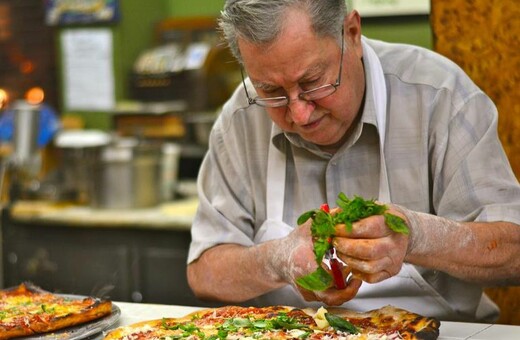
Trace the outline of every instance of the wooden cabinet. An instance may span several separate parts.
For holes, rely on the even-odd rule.
[[[520,40],[520,1],[478,0],[470,1],[464,0],[431,0],[431,20],[434,39],[434,49],[452,60],[464,69],[477,85],[485,91],[497,105],[499,113],[498,130],[500,138],[515,174],[520,180],[520,142],[520,90],[520,60],[519,56]],[[520,325],[520,286],[486,288],[486,293],[501,307],[501,316],[497,323]]]
[[[12,221],[7,210],[3,214],[3,255],[4,287],[16,285],[25,280],[29,280],[47,290],[70,294],[92,295],[109,298],[116,301],[140,302],[199,306],[212,305],[207,302],[197,300],[187,284],[186,271],[186,262],[190,238],[189,230],[154,229],[121,227],[90,227],[64,226]]]
[[[498,107],[499,115],[498,129],[499,135],[517,178],[520,178],[520,145],[518,141],[520,137],[520,90],[520,60],[519,56],[520,40],[520,2],[516,1],[482,0],[469,1],[465,0],[432,0],[431,5],[431,22],[434,41],[434,49],[455,62],[464,69],[477,85],[488,94]]]

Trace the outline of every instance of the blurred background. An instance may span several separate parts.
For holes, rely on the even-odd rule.
[[[197,206],[195,182],[200,164],[206,152],[209,132],[221,106],[240,81],[240,70],[214,28],[224,0],[84,0],[0,0],[0,199],[3,207],[2,214],[0,254],[0,287],[31,280],[49,290],[111,297],[118,300],[201,305],[190,293],[184,273],[191,222]],[[349,0],[348,4],[361,12],[363,34],[371,38],[417,45],[440,52],[463,67],[479,86],[491,96],[500,110],[499,133],[515,172],[520,177],[520,115],[519,94],[520,6],[518,1],[412,0]],[[520,293],[513,287],[488,291],[506,309],[500,322],[520,324]]]
[[[191,1],[155,0],[151,2],[106,0],[73,1],[61,0],[0,0],[0,110],[4,113],[0,122],[0,157],[4,160],[1,193],[4,200],[35,199],[70,200],[95,207],[142,207],[173,198],[178,192],[178,179],[195,180],[206,147],[210,129],[220,107],[240,81],[239,67],[222,42],[216,28],[216,19],[225,0],[195,0]],[[357,7],[363,17],[363,33],[369,37],[432,48],[432,34],[429,19],[430,5],[428,1],[393,1],[350,1],[348,5]],[[163,188],[146,193],[140,191],[141,198],[133,197],[139,191],[118,187],[111,177],[125,178],[124,169],[114,169],[126,157],[130,167],[142,159],[138,182],[160,178],[169,183],[147,183],[146,187]],[[177,172],[154,175],[161,163],[168,162]],[[126,188],[141,185],[127,178]],[[153,153],[157,154],[155,158],[145,157]]]

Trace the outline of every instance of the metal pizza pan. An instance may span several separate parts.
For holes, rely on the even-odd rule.
[[[54,332],[45,333],[17,338],[17,340],[48,340],[52,339],[61,340],[74,340],[87,339],[87,338],[102,332],[106,330],[117,322],[121,315],[121,311],[119,307],[112,302],[112,312],[108,315],[96,320],[91,321],[83,324],[54,331]],[[57,294],[63,297],[71,299],[85,299],[87,296],[65,294]]]

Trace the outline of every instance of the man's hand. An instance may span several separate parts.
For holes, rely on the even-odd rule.
[[[350,300],[355,296],[361,285],[361,280],[355,278],[348,281],[345,289],[338,290],[332,287],[324,291],[311,291],[303,288],[296,283],[296,279],[315,271],[317,266],[313,249],[312,235],[310,229],[312,221],[310,219],[306,222],[298,227],[286,237],[279,240],[277,250],[273,256],[274,263],[277,263],[273,269],[277,271],[278,275],[286,282],[293,285],[300,293],[306,301],[321,301],[328,305],[340,305]],[[350,270],[347,266],[343,268],[345,277],[349,274]]]
[[[401,269],[407,251],[409,239],[408,235],[394,232],[386,226],[383,215],[375,215],[353,223],[352,232],[347,232],[343,224],[336,226],[336,235],[333,240],[333,244],[337,251],[338,257],[348,265],[352,269],[353,277],[370,283],[374,283],[382,281],[398,274]],[[404,215],[389,204],[390,209],[386,212],[403,218],[406,222],[407,221]]]
[[[354,298],[362,284],[361,280],[356,278],[352,278],[347,281],[346,288],[339,290],[333,287],[327,289],[323,291],[310,291],[305,289],[294,283],[294,286],[298,289],[302,296],[306,301],[320,301],[327,305],[332,306],[338,306]],[[346,278],[349,272],[345,272],[345,276]]]
[[[273,251],[271,268],[284,282],[292,284],[296,278],[304,275],[315,270],[317,266],[314,258],[312,238],[310,227],[310,220],[296,228],[288,235],[284,238],[275,241],[274,245],[270,247]]]

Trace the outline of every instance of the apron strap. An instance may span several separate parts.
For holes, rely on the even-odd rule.
[[[386,132],[387,95],[386,84],[382,67],[379,59],[371,47],[366,42],[364,37],[362,37],[363,53],[363,57],[368,61],[367,70],[370,76],[371,83],[371,87],[375,105],[377,129],[378,131],[380,142],[380,172],[379,195],[379,201],[384,202],[391,202],[389,182],[384,152],[384,147]]]
[[[267,175],[266,182],[266,216],[267,220],[274,220],[283,221],[283,216],[285,199],[285,193],[286,173],[287,169],[286,164],[286,155],[276,147],[274,146],[273,139],[277,130],[274,122],[272,125],[270,145],[268,151]]]

